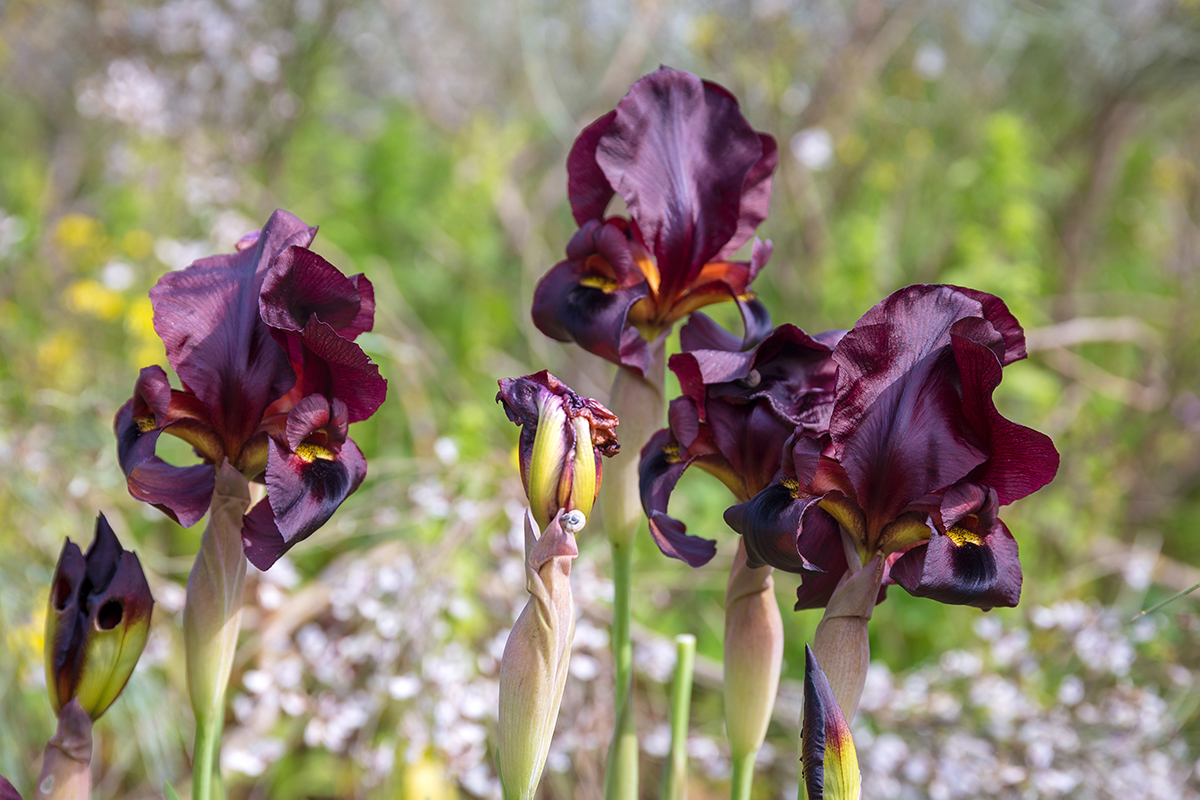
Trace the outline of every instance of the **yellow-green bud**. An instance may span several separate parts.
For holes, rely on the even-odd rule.
[[[560,509],[580,511],[589,516],[601,482],[600,455],[611,456],[620,451],[614,431],[618,419],[597,401],[579,396],[548,372],[543,371],[532,375],[499,381],[500,389],[496,399],[502,402],[508,417],[522,428],[518,450],[522,478],[535,520],[540,527],[547,527]]]
[[[85,555],[69,539],[65,542],[53,579],[46,618],[44,654],[47,688],[56,715],[74,698],[92,721],[99,718],[122,692],[143,650],[149,630],[153,598],[136,554],[124,551],[102,513],[97,519],[93,541]]]

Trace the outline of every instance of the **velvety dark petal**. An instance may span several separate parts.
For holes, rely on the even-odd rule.
[[[81,673],[84,652],[82,646],[83,628],[88,616],[86,599],[89,588],[87,581],[87,562],[79,547],[67,539],[61,552],[51,584],[50,604],[47,612],[44,640],[46,678],[52,705],[56,713],[73,697]]]
[[[166,417],[171,401],[172,390],[166,372],[159,365],[152,365],[141,369],[135,385],[132,410],[135,417],[141,417],[148,414],[153,416],[154,427],[161,427]]]
[[[701,433],[701,425],[696,404],[691,398],[685,396],[673,399],[668,407],[668,424],[673,440],[685,450],[690,449]]]
[[[1001,381],[1001,365],[990,348],[955,334],[952,338],[954,355],[961,375],[964,413],[988,454],[988,459],[969,474],[969,481],[995,488],[1001,505],[1005,505],[1030,494],[1050,482],[1056,474],[1060,457],[1050,438],[1039,432],[1012,422],[1001,415],[995,407],[992,394]]]
[[[761,491],[775,478],[780,468],[783,446],[792,434],[795,427],[782,419],[764,402],[741,405],[711,401],[708,405],[708,426],[717,447],[736,473],[743,479],[749,496]]]
[[[651,536],[665,555],[682,560],[694,567],[703,565],[712,559],[716,551],[716,542],[687,534],[685,524],[666,514],[670,495],[680,477],[694,459],[681,458],[681,449],[668,428],[657,432],[643,448],[639,465],[639,480],[642,506],[649,519]]]
[[[680,345],[683,352],[710,350],[737,352],[743,349],[742,345],[744,340],[727,331],[703,312],[694,312],[689,317],[688,322],[680,329]]]
[[[595,159],[611,186],[622,196],[646,243],[655,256],[662,278],[660,293],[668,297],[678,296],[737,233],[740,219],[740,204],[748,173],[763,157],[763,142],[742,115],[729,93],[688,73],[664,68],[636,82],[617,106],[615,116],[599,138]]]
[[[363,482],[367,469],[366,460],[352,440],[346,439],[339,453],[305,450],[303,446],[297,451],[290,451],[271,440],[266,474],[269,500],[275,516],[275,523],[284,540],[290,546],[312,534],[326,522],[337,508]]]
[[[312,315],[327,324],[341,336],[351,340],[372,327],[374,304],[373,286],[362,275],[348,277],[322,257],[304,247],[293,246],[285,249],[276,259],[273,267],[263,281],[259,302],[260,316],[270,327],[298,332],[303,331]],[[364,309],[364,289],[369,302]]]
[[[596,149],[601,138],[617,115],[615,109],[602,116],[586,127],[577,138],[567,159],[568,185],[568,197],[576,223],[582,227],[587,221],[603,218],[607,206],[614,194],[614,190],[596,160]]]
[[[706,399],[713,387],[739,381],[744,384],[753,381],[746,381],[754,362],[754,352],[740,352],[736,349],[732,351],[724,350],[696,350],[672,355],[667,363],[679,380],[682,393],[693,401],[700,410],[701,420],[705,418]]]
[[[533,321],[541,332],[559,341],[574,341],[586,350],[619,365],[634,369],[639,375],[648,366],[650,358],[649,345],[635,328],[626,325],[626,319],[633,305],[648,295],[649,289],[645,281],[628,288],[617,286],[610,290],[580,282],[592,275],[581,260],[567,260],[559,263],[542,278],[535,289],[532,310]]]
[[[746,299],[744,295],[735,298],[743,320],[744,335],[740,345],[740,349],[747,350],[754,347],[770,334],[772,327],[772,320],[769,312],[765,305],[755,297]]]
[[[809,568],[801,570],[801,584],[797,589],[797,599],[794,609],[801,610],[826,607],[849,568],[838,525],[831,516],[814,503],[806,509],[801,519],[801,530],[797,548],[802,553]],[[878,601],[882,602],[885,591],[881,590]]]
[[[754,496],[750,501],[732,506],[724,512],[724,519],[733,530],[742,535],[748,556],[747,565],[754,568],[770,565],[785,571],[797,573],[814,568],[813,564],[805,559],[799,550],[800,520],[806,508],[813,503],[814,497],[796,497],[787,485],[776,482]]]
[[[300,334],[276,329],[275,334],[295,368],[297,392],[301,397],[319,393],[329,398],[337,398],[346,404],[351,424],[369,418],[386,399],[387,381],[380,376],[378,368],[357,344],[341,336],[329,325],[321,321],[315,315],[310,318]]]
[[[734,235],[718,254],[718,258],[724,260],[732,257],[737,250],[751,238],[759,225],[768,215],[772,189],[772,175],[778,163],[778,150],[774,138],[767,134],[760,133],[761,156],[747,174],[743,186],[737,230]]]
[[[879,317],[876,309],[883,307],[887,314],[883,321],[865,325],[861,322],[838,343],[833,356],[839,367],[837,396],[830,424],[834,455],[856,490],[853,496],[864,513],[871,536],[876,534],[908,504],[937,489],[956,482],[986,460],[985,446],[964,414],[958,384],[958,367],[948,346],[953,314],[969,315],[979,304],[946,287],[911,287],[891,296],[863,319]]]
[[[234,459],[244,442],[249,439],[267,407],[292,387],[296,377],[285,355],[258,314],[261,285],[279,252],[293,244],[308,246],[316,232],[288,212],[275,211],[253,247],[234,253],[203,258],[184,270],[167,273],[149,293],[155,309],[154,327],[166,346],[169,361],[185,385],[209,410],[215,432],[224,440],[226,453]]]
[[[1005,345],[1005,351],[1001,358],[1002,365],[1006,366],[1027,356],[1025,339],[1022,327],[1001,299],[993,295],[973,289],[958,286],[952,288],[981,303],[983,316],[1001,336]]]
[[[932,598],[944,603],[974,606],[985,609],[1016,606],[1020,597],[1022,577],[1017,544],[1002,521],[997,520],[990,530],[973,531],[959,526],[951,528],[948,534],[934,532],[928,544],[921,544],[903,554],[891,567],[891,579],[915,596]]]
[[[708,400],[707,409],[711,412],[718,404],[716,400],[735,405],[755,402],[767,405],[781,422],[792,428],[801,425],[814,434],[824,432],[831,414],[838,368],[831,356],[833,348],[792,325],[781,325],[754,350],[754,357],[745,374],[736,379],[707,387]]]
[[[266,571],[299,540],[285,541],[276,524],[273,511],[269,501],[265,498],[254,505],[243,518],[242,541],[246,558],[259,570]]]
[[[114,423],[118,444],[119,462],[126,476],[129,493],[137,499],[154,505],[184,527],[189,527],[197,522],[207,511],[214,485],[213,467],[204,464],[182,467],[170,465],[155,455],[156,442],[162,431],[158,430],[141,431],[132,413],[132,399],[118,413]]]
[[[348,427],[348,409],[342,401],[336,398],[331,401],[321,395],[309,395],[301,400],[289,413],[286,425],[286,440],[293,452],[300,448],[303,442],[318,433],[323,434],[322,439],[318,444],[337,453],[346,438]]]

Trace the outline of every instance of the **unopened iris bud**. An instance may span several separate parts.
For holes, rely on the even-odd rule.
[[[861,776],[850,728],[830,685],[811,648],[806,645],[806,662],[802,727],[801,732],[801,760],[804,786],[808,800],[858,800],[861,796]]]
[[[497,400],[502,402],[509,419],[522,428],[519,445],[520,469],[530,507],[539,526],[545,529],[560,509],[590,515],[600,484],[602,471],[600,456],[610,457],[618,453],[620,448],[614,430],[619,420],[598,401],[580,397],[546,370],[520,378],[501,379]]]
[[[525,519],[526,577],[530,598],[508,637],[499,669],[499,767],[505,800],[531,800],[538,786],[553,734],[565,685],[575,625],[573,602],[569,579],[571,562],[579,555],[574,535],[563,522],[572,517],[572,523],[580,523],[583,515],[577,511],[556,515],[541,535],[531,513],[527,511]]]
[[[53,578],[45,629],[45,672],[50,700],[56,714],[74,698],[93,721],[99,718],[123,690],[142,652],[148,635],[153,602],[153,598],[136,554],[124,551],[102,513],[97,519],[93,541],[85,555],[68,539],[65,543]]]
[[[774,706],[780,677],[784,643],[783,623],[774,592],[773,570],[769,567],[753,568],[747,566],[747,554],[740,541],[727,586],[726,601],[724,663],[725,672],[724,689],[726,725],[733,759],[753,756],[763,744]]]

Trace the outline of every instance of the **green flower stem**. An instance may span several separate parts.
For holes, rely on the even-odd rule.
[[[664,773],[661,796],[662,800],[684,800],[687,795],[687,743],[696,646],[696,638],[690,634],[682,634],[676,637],[676,658],[671,697],[671,745],[669,761]]]
[[[632,570],[635,536],[643,521],[638,480],[638,463],[641,449],[653,434],[662,427],[665,416],[664,381],[665,357],[665,336],[652,344],[653,354],[644,376],[618,368],[608,406],[621,420],[617,431],[622,451],[606,465],[599,500],[601,515],[612,549],[614,592],[614,616],[612,636],[616,671],[614,733],[606,765],[605,800],[631,800],[638,797],[638,749],[633,709],[631,621]]]
[[[731,787],[730,796],[731,800],[749,800],[751,792],[757,750],[733,758]]]
[[[633,711],[631,617],[633,543],[631,539],[624,542],[612,541],[614,591],[613,642],[616,675],[615,696],[615,719],[614,732],[606,763],[605,790],[606,800],[621,800],[638,797],[638,745]]]
[[[196,726],[193,759],[193,790],[192,797],[197,800],[217,797],[213,793],[221,735],[221,724],[205,724],[198,721]]]
[[[225,697],[239,634],[246,564],[241,537],[242,519],[250,503],[249,485],[245,477],[226,462],[216,472],[216,481],[207,524],[188,583],[183,622],[186,670],[190,700],[196,722],[196,733],[193,758],[193,800],[213,800],[221,792],[213,784],[220,784],[217,768],[225,706]]]

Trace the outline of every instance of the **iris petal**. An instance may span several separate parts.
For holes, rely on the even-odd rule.
[[[195,394],[210,412],[214,429],[225,444],[226,453],[234,461],[243,443],[251,437],[266,408],[292,386],[296,378],[284,352],[273,341],[259,314],[259,291],[275,257],[290,244],[308,245],[317,231],[287,212],[275,211],[254,246],[235,253],[202,258],[186,269],[167,273],[149,293],[155,310],[154,328],[165,344],[169,361],[187,390]]]
[[[373,326],[374,295],[371,283],[362,274],[348,277],[322,257],[304,247],[292,246],[280,252],[272,269],[263,282],[259,302],[260,316],[270,327],[298,332],[303,330],[312,315],[331,326],[340,336],[352,340]]]
[[[661,294],[675,298],[694,281],[701,270],[739,231],[741,198],[748,174],[763,157],[763,141],[741,114],[736,101],[727,91],[685,72],[664,68],[636,82],[617,106],[614,117],[598,140],[595,159],[610,185],[621,195],[648,248],[655,255],[662,278]]]
[[[682,459],[679,445],[668,428],[657,432],[643,448],[639,465],[639,481],[642,505],[648,517],[652,538],[665,555],[682,560],[694,567],[708,563],[716,553],[716,542],[687,534],[685,524],[666,514],[670,495],[679,479],[695,458]]]

